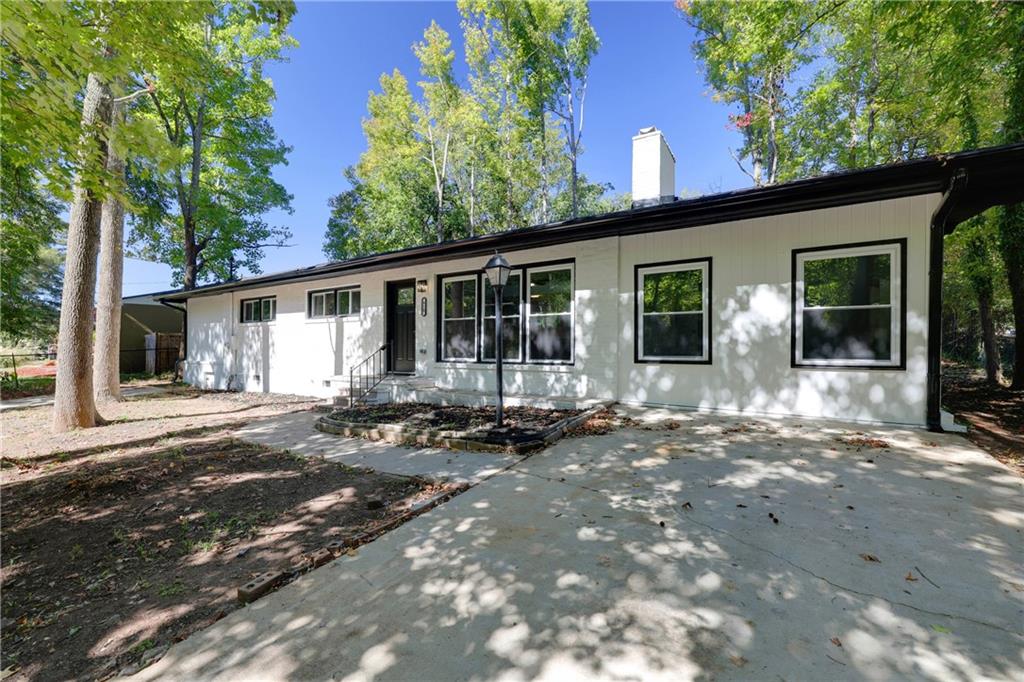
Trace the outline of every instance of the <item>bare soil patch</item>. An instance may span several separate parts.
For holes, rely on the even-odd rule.
[[[99,412],[108,422],[105,426],[57,434],[50,430],[51,408],[47,406],[6,410],[0,414],[3,435],[2,454],[4,462],[9,463],[13,460],[46,461],[56,455],[73,458],[84,455],[96,447],[106,448],[116,444],[128,445],[145,441],[177,430],[241,424],[261,418],[310,408],[317,400],[306,397],[272,394],[236,393],[204,391],[188,387],[154,383],[147,386],[143,384],[123,384],[121,390],[141,386],[154,392],[140,395],[130,395],[120,402],[99,405]]]
[[[260,573],[283,569],[333,540],[349,538],[390,522],[432,491],[424,480],[371,472],[264,448],[231,438],[229,431],[215,425],[186,430],[130,445],[97,446],[73,456],[61,453],[8,460],[4,469],[2,520],[2,669],[16,668],[15,679],[50,680],[103,678],[153,655],[237,608],[236,588]]]
[[[460,431],[483,430],[492,428],[495,422],[496,414],[494,407],[442,406],[425,403],[397,403],[382,405],[364,405],[336,410],[330,415],[334,419],[345,422],[365,424],[394,424],[409,428]],[[580,409],[546,409],[521,406],[505,407],[503,415],[504,427],[501,432],[508,436],[527,436],[538,432],[562,420],[583,413]]]
[[[969,423],[967,438],[1019,472],[1024,474],[1024,392],[1012,391],[1005,387],[990,386],[985,380],[982,372],[959,365],[947,364],[943,366],[943,404],[946,409]]]

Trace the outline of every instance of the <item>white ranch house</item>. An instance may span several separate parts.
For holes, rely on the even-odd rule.
[[[164,297],[165,304],[185,307],[187,317],[185,381],[204,388],[290,393],[326,397],[347,394],[351,381],[388,373],[376,390],[384,399],[469,403],[494,402],[494,299],[481,269],[490,255],[500,251],[516,268],[504,293],[506,401],[510,403],[553,404],[617,401],[629,404],[907,424],[940,429],[944,419],[939,407],[942,235],[990,205],[1024,200],[1024,145],[993,148],[687,200],[674,198],[674,158],[659,130],[645,128],[633,140],[633,210],[408,249],[205,287]]]

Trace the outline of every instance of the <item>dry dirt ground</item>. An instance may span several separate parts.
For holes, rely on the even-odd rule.
[[[943,406],[969,425],[968,439],[1020,473],[1024,473],[1024,391],[1012,391],[1005,387],[995,387],[987,384],[981,371],[958,365],[948,364],[943,367]]]
[[[427,481],[348,467],[232,439],[232,427],[272,415],[308,408],[308,400],[285,396],[204,393],[188,389],[174,389],[165,394],[141,396],[101,408],[110,425],[57,436],[49,432],[50,407],[27,408],[0,414],[3,428],[2,489],[2,672],[14,671],[14,680],[101,679],[149,658],[235,609],[237,587],[262,572],[285,569],[331,540],[350,538],[387,523],[436,490]]]

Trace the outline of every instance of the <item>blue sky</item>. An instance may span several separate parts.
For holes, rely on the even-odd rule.
[[[356,162],[365,145],[361,129],[368,93],[377,87],[380,74],[399,68],[413,84],[419,79],[418,66],[410,48],[433,18],[452,36],[459,66],[464,70],[459,16],[454,2],[391,3],[300,2],[290,31],[301,45],[289,53],[288,61],[267,68],[278,94],[272,123],[281,139],[293,148],[288,165],[277,169],[274,176],[293,194],[294,214],[269,213],[268,221],[291,229],[293,247],[267,250],[262,270],[271,272],[323,262],[322,241],[328,215],[327,199],[347,187],[341,170]],[[591,5],[593,23],[602,45],[592,64],[586,103],[581,169],[594,181],[612,182],[616,191],[630,191],[631,136],[641,127],[655,125],[663,130],[677,158],[677,188],[707,193],[747,186],[750,181],[736,167],[727,150],[739,144],[738,135],[726,129],[728,108],[712,102],[691,51],[693,33],[668,2],[596,2]],[[125,267],[125,295],[171,288],[169,267],[129,259]]]

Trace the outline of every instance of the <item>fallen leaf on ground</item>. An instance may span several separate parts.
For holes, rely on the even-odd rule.
[[[734,665],[738,667],[742,667],[746,665],[748,661],[745,657],[741,656],[731,656],[730,660]]]
[[[919,580],[913,576],[912,572],[908,571],[907,575],[905,576],[905,580],[913,582]]]
[[[681,505],[683,509],[688,509],[692,510],[693,508],[692,504],[689,501],[685,502]]]
[[[842,646],[841,640],[837,637],[832,637],[830,641],[836,646],[841,648]]]
[[[862,553],[858,555],[866,562],[881,563],[879,558],[871,554]]]
[[[934,631],[941,633],[950,633],[951,631],[950,629],[943,626],[933,624],[931,627]]]

